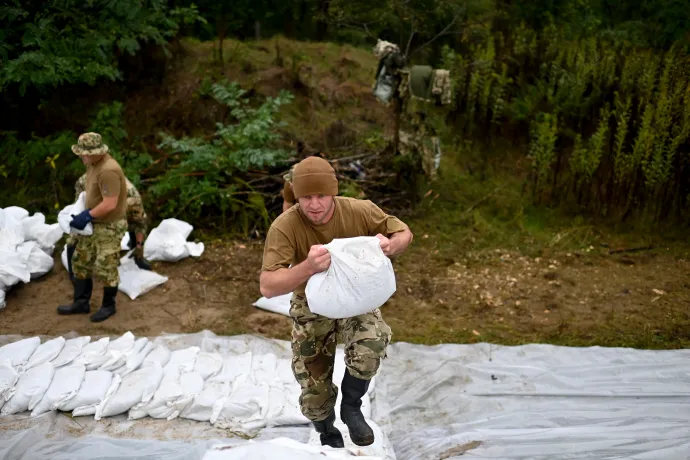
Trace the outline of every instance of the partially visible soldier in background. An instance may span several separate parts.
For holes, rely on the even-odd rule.
[[[401,155],[414,157],[430,180],[436,179],[441,157],[440,141],[429,121],[426,108],[421,106],[448,105],[452,102],[450,72],[447,70],[418,65],[408,66],[407,59],[401,52],[398,46],[392,43],[380,40],[372,51],[379,61],[373,93],[383,103],[387,105],[393,100],[397,100],[400,114],[400,125],[398,131],[398,143],[397,148]]]
[[[129,249],[135,249],[133,254],[136,265],[140,268],[146,270],[151,270],[150,264],[145,260],[143,252],[143,246],[147,229],[147,216],[143,206],[143,202],[139,193],[135,186],[125,177],[127,188],[127,214],[126,218],[128,226],[129,240]],[[76,235],[70,234],[67,240],[68,271],[71,279],[74,279],[72,267],[72,257],[76,248],[77,240]],[[75,202],[86,187],[86,173],[77,180],[75,187]]]

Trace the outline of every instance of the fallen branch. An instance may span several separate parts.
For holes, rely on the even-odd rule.
[[[651,250],[655,248],[654,246],[648,245],[647,246],[643,246],[630,248],[621,248],[613,249],[609,250],[609,255],[621,253],[626,253],[637,252],[647,250]]]

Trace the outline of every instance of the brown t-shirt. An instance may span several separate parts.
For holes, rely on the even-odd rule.
[[[346,238],[362,236],[374,236],[379,233],[387,236],[406,230],[407,226],[396,217],[388,215],[371,201],[342,197],[335,197],[335,210],[333,216],[326,224],[316,225],[310,222],[300,209],[299,204],[292,207],[277,218],[271,226],[268,232],[264,249],[262,271],[272,271],[298,264],[306,260],[311,246],[321,244],[326,244],[337,238]],[[304,295],[306,282],[296,288],[294,292],[300,295]]]
[[[85,188],[86,196],[86,205],[87,209],[92,209],[97,206],[102,202],[104,197],[118,196],[118,203],[116,208],[104,216],[93,221],[97,223],[108,223],[118,221],[126,218],[127,200],[127,188],[125,175],[116,160],[107,154],[102,160],[95,164],[88,166],[87,171]]]

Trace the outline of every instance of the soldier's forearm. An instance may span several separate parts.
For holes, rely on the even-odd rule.
[[[404,252],[412,241],[413,237],[411,230],[409,228],[401,232],[398,232],[389,237],[390,242],[391,246],[391,255],[396,255]]]
[[[283,268],[272,272],[265,271],[260,274],[260,291],[263,296],[270,298],[290,293],[297,287],[305,282],[311,277],[312,273],[306,261],[290,268]]]
[[[91,216],[94,218],[99,218],[103,217],[116,208],[118,201],[118,197],[105,197],[102,202],[92,209],[90,211]]]

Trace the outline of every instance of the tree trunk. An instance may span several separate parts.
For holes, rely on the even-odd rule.
[[[294,38],[295,34],[295,27],[292,9],[293,8],[289,7],[284,11],[284,33],[287,38]]]
[[[221,70],[225,69],[224,68],[223,42],[226,35],[228,26],[224,16],[220,15],[217,19],[216,24],[216,29],[217,35],[219,42],[219,52],[218,56]]]
[[[257,20],[256,20],[254,24],[255,40],[257,41],[261,40],[261,22]]]
[[[319,0],[317,10],[317,14],[315,34],[315,39],[318,41],[326,41],[328,33],[328,18],[329,6],[330,0]]]

